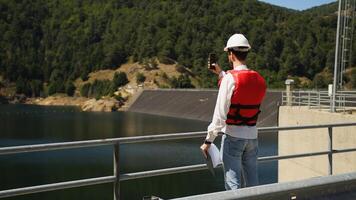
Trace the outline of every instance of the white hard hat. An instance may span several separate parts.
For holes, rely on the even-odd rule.
[[[248,41],[244,35],[242,34],[234,34],[228,39],[225,49],[224,47],[224,51],[229,51],[227,50],[232,49],[236,51],[240,51],[245,52],[250,50],[251,48],[251,47]]]

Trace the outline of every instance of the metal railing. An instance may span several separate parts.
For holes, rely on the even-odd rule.
[[[282,93],[282,105],[303,106],[307,106],[312,109],[322,109],[331,110],[332,102],[332,96],[329,95],[328,91],[306,91],[299,90],[295,91],[289,92],[290,98],[287,97],[287,94],[284,90]],[[343,111],[343,112],[356,110],[356,91],[339,91],[334,95],[336,95],[335,100],[335,109],[338,111]],[[292,102],[288,102],[289,99]]]
[[[125,144],[146,142],[198,138],[204,137],[206,134],[205,130],[199,132],[195,132],[179,133],[156,135],[118,138],[93,140],[44,144],[7,147],[0,148],[0,156],[5,155],[23,153],[69,149],[91,147],[110,145],[114,147],[113,150],[114,161],[113,165],[114,173],[112,176],[108,176],[70,181],[34,186],[12,189],[0,191],[0,198],[10,197],[22,195],[70,188],[107,183],[114,183],[114,200],[120,200],[120,182],[123,181],[154,176],[193,171],[203,170],[207,169],[206,164],[200,164],[178,167],[154,170],[131,173],[120,174],[119,158],[120,145]],[[339,127],[356,126],[356,123],[340,123],[338,124],[331,124],[315,125],[299,126],[277,127],[268,127],[258,128],[259,133],[306,129],[327,128],[329,136],[329,142],[328,150],[324,151],[306,153],[289,155],[275,156],[260,157],[257,159],[261,162],[278,160],[305,157],[324,155],[328,155],[329,165],[329,175],[333,173],[332,165],[333,158],[333,154],[338,153],[342,153],[356,151],[356,148],[338,149],[337,150],[333,148],[333,127]]]
[[[236,199],[240,200],[263,199],[311,199],[315,200],[330,199],[345,199],[345,193],[352,194],[346,199],[352,199],[349,197],[355,197],[356,185],[356,172],[351,173],[341,174],[331,176],[316,177],[305,180],[294,181],[281,183],[277,183],[244,188],[239,189],[237,193],[235,190],[217,192],[186,197],[178,198],[173,200],[197,200],[208,199],[219,200]],[[341,197],[337,195],[341,193]]]

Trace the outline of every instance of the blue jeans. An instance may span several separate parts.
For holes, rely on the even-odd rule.
[[[258,175],[257,171],[258,167],[257,165],[258,145],[258,139],[246,139],[236,138],[231,136],[225,133],[222,138],[221,151],[221,155],[223,163],[224,176],[225,184],[225,189],[228,190],[237,189],[242,187],[242,177],[244,182],[247,187],[252,186],[258,185]]]

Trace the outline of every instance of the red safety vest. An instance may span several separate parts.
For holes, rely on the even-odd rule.
[[[252,70],[229,70],[228,73],[231,73],[235,81],[235,87],[231,99],[231,104],[227,116],[226,124],[232,125],[236,125],[255,126],[257,122],[258,116],[260,112],[260,105],[265,95],[266,91],[266,84],[264,78],[258,73]],[[220,80],[219,83],[220,86]]]

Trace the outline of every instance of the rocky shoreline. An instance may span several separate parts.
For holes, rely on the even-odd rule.
[[[6,97],[0,96],[0,104],[27,104],[31,105],[54,106],[75,106],[80,107],[82,111],[93,112],[109,112],[118,111],[124,104],[124,102],[111,97],[107,97],[99,99],[92,98],[78,97],[70,97],[63,95],[59,95],[51,96],[44,98],[26,98],[26,96],[18,95],[10,97]]]

